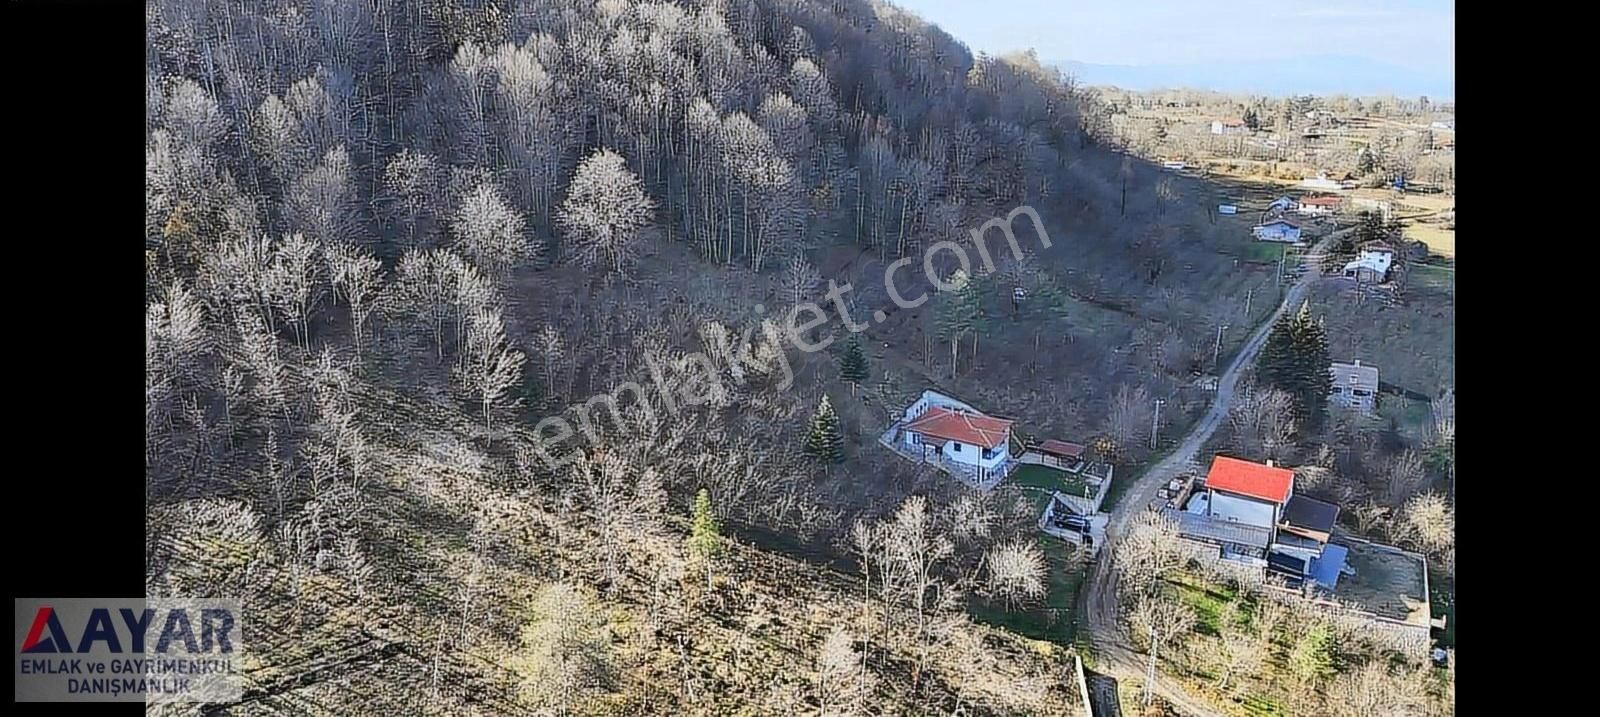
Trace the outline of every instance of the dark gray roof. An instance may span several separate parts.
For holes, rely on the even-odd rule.
[[[1336,520],[1339,509],[1337,505],[1295,494],[1287,504],[1281,521],[1291,526],[1324,533],[1331,532]]]
[[[1177,520],[1180,534],[1186,537],[1205,540],[1233,543],[1264,549],[1270,544],[1271,533],[1269,529],[1247,524],[1215,519],[1209,516],[1168,509],[1167,514]]]

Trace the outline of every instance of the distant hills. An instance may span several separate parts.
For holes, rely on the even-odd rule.
[[[1425,72],[1364,58],[1340,56],[1311,56],[1281,60],[1229,61],[1141,66],[1096,64],[1065,60],[1054,64],[1087,85],[1110,85],[1137,91],[1172,88],[1184,88],[1280,96],[1298,94],[1366,96],[1388,94],[1405,97],[1424,95],[1436,100],[1453,100],[1453,78],[1450,74]]]

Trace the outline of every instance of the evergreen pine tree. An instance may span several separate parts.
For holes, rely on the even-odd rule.
[[[853,384],[859,384],[869,376],[869,363],[857,336],[852,336],[845,346],[839,360],[841,378]]]
[[[707,589],[711,587],[712,569],[712,561],[722,550],[720,527],[713,513],[709,494],[706,488],[701,488],[697,494],[692,510],[691,523],[691,533],[687,541],[687,546],[692,557],[702,562],[706,570]]]
[[[1278,321],[1262,350],[1259,366],[1260,375],[1267,383],[1288,393],[1294,400],[1296,421],[1302,426],[1315,429],[1320,423],[1331,384],[1329,351],[1325,329],[1311,317],[1308,302],[1304,302],[1294,317]]]
[[[947,284],[953,284],[956,288],[941,293],[937,317],[939,332],[951,344],[952,366],[952,378],[956,373],[956,359],[960,340],[969,334],[972,338],[974,355],[983,319],[983,314],[979,281],[958,269],[947,279]]]
[[[806,452],[828,463],[837,463],[843,460],[843,440],[840,429],[840,421],[827,396],[823,396],[817,411],[812,420],[806,442]]]
[[[1376,169],[1373,155],[1371,151],[1364,147],[1359,154],[1357,163],[1356,174],[1363,177],[1371,175]]]

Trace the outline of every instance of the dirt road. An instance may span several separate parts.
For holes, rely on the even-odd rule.
[[[1245,368],[1253,364],[1274,323],[1286,313],[1297,309],[1320,274],[1320,256],[1335,239],[1354,230],[1344,230],[1325,237],[1301,258],[1308,269],[1290,288],[1273,314],[1257,327],[1219,379],[1216,394],[1207,412],[1171,454],[1149,469],[1130,486],[1112,511],[1107,530],[1107,549],[1091,570],[1086,590],[1079,600],[1087,631],[1093,642],[1097,660],[1095,670],[1124,678],[1124,686],[1131,689],[1143,681],[1145,657],[1134,650],[1120,627],[1116,578],[1109,564],[1109,557],[1130,520],[1156,498],[1160,488],[1173,478],[1198,467],[1196,460],[1200,449],[1226,417],[1240,376]],[[1173,680],[1157,677],[1155,691],[1186,715],[1218,715],[1215,709],[1190,697]]]

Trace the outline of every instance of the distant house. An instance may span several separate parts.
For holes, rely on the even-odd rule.
[[[1271,211],[1275,210],[1282,211],[1286,211],[1294,206],[1294,200],[1288,196],[1281,196],[1267,206],[1267,211]]]
[[[1356,259],[1346,264],[1342,272],[1344,277],[1355,279],[1360,283],[1369,284],[1380,284],[1388,280],[1388,273],[1393,263],[1395,253],[1393,248],[1381,243],[1374,243],[1361,248]]]
[[[1343,198],[1332,196],[1317,196],[1300,199],[1297,210],[1300,214],[1307,216],[1320,217],[1333,215],[1343,203]]]
[[[992,487],[1016,466],[1010,452],[1012,421],[988,416],[965,403],[933,391],[926,391],[904,413],[885,435],[883,442],[902,456],[932,464],[978,487]]]
[[[1182,170],[1186,168],[1186,162],[1175,160],[1170,161],[1164,161],[1162,165],[1164,169],[1177,171],[1178,170]]]
[[[1350,364],[1333,362],[1329,369],[1332,382],[1330,393],[1330,400],[1337,405],[1364,413],[1370,413],[1375,409],[1377,392],[1379,387],[1379,373],[1376,367],[1362,364],[1359,359]]]
[[[1454,120],[1442,120],[1440,121],[1435,121],[1430,124],[1430,129],[1443,130],[1454,130]]]
[[[1243,120],[1238,118],[1224,118],[1226,119],[1215,120],[1211,122],[1211,133],[1215,135],[1220,135],[1229,136],[1247,134],[1249,130],[1247,126]]]
[[[1289,219],[1280,217],[1265,222],[1254,227],[1252,233],[1257,240],[1264,241],[1290,243],[1298,243],[1302,241],[1302,228],[1299,223]]]
[[[1344,189],[1343,185],[1337,180],[1329,178],[1325,172],[1320,174],[1315,178],[1307,178],[1302,180],[1299,185],[1301,188],[1318,191],[1336,192]]]

